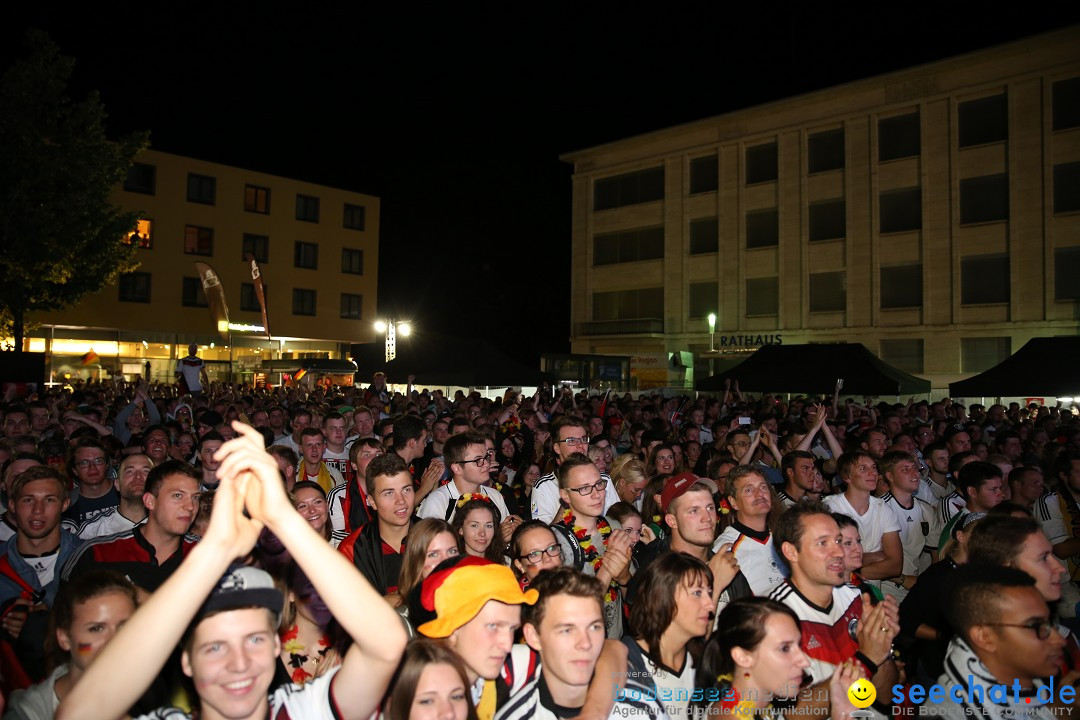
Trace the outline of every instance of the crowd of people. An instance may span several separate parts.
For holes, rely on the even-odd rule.
[[[499,399],[406,386],[396,393],[379,373],[368,387],[260,388],[207,382],[194,352],[181,363],[177,385],[92,381],[18,397],[13,388],[0,405],[0,542],[0,674],[8,718],[356,718],[698,718],[719,714],[858,717],[863,708],[847,692],[860,679],[872,684],[877,697],[869,711],[886,716],[927,711],[925,687],[1016,684],[1016,695],[946,695],[933,714],[1048,717],[1072,710],[1063,693],[1080,679],[1077,609],[1080,595],[1080,414],[1063,407],[858,399],[750,396],[733,384],[717,397],[636,396],[542,387],[529,397],[510,389]]]

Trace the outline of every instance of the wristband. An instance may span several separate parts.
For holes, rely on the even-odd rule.
[[[868,658],[865,654],[860,651],[856,651],[854,658],[864,665],[867,671],[867,676],[872,677],[877,673],[879,666]]]

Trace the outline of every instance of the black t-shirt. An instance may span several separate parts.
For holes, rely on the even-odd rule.
[[[80,525],[92,519],[109,508],[118,507],[121,498],[115,488],[111,487],[107,493],[98,498],[87,498],[80,495],[63,514],[63,518],[71,520]]]

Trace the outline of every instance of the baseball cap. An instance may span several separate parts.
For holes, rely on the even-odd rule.
[[[429,638],[446,638],[473,619],[487,602],[494,600],[508,605],[535,604],[539,596],[535,588],[523,592],[510,568],[479,557],[461,556],[443,562],[411,592],[408,601],[410,617],[415,623],[419,633]]]
[[[665,482],[661,494],[661,510],[667,513],[673,501],[687,492],[694,484],[701,482],[710,488],[710,492],[716,493],[718,489],[716,483],[710,479],[697,477],[694,473],[687,471],[668,478]]]
[[[230,567],[220,579],[195,616],[195,622],[218,612],[253,607],[265,608],[278,617],[283,610],[284,600],[282,592],[276,588],[270,575],[263,570],[249,566],[237,564]]]
[[[960,433],[967,433],[966,426],[962,423],[957,423],[955,424],[951,424],[946,428],[943,436],[945,440],[948,440]]]

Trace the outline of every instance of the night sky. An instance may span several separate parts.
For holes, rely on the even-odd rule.
[[[1014,14],[994,16],[986,3],[858,3],[843,11],[838,3],[753,3],[754,10],[731,11],[726,3],[666,3],[602,2],[460,5],[395,4],[400,10],[364,3],[339,11],[304,9],[267,12],[268,3],[161,3],[162,7],[87,2],[73,9],[46,2],[4,13],[0,58],[5,68],[21,50],[25,28],[43,28],[77,64],[70,91],[78,98],[97,88],[108,108],[110,135],[147,128],[156,149],[377,195],[382,203],[378,314],[413,319],[418,329],[467,336],[482,333],[532,365],[539,353],[569,351],[570,166],[559,162],[558,154],[965,52],[1080,22],[1080,2],[1016,3]]]

